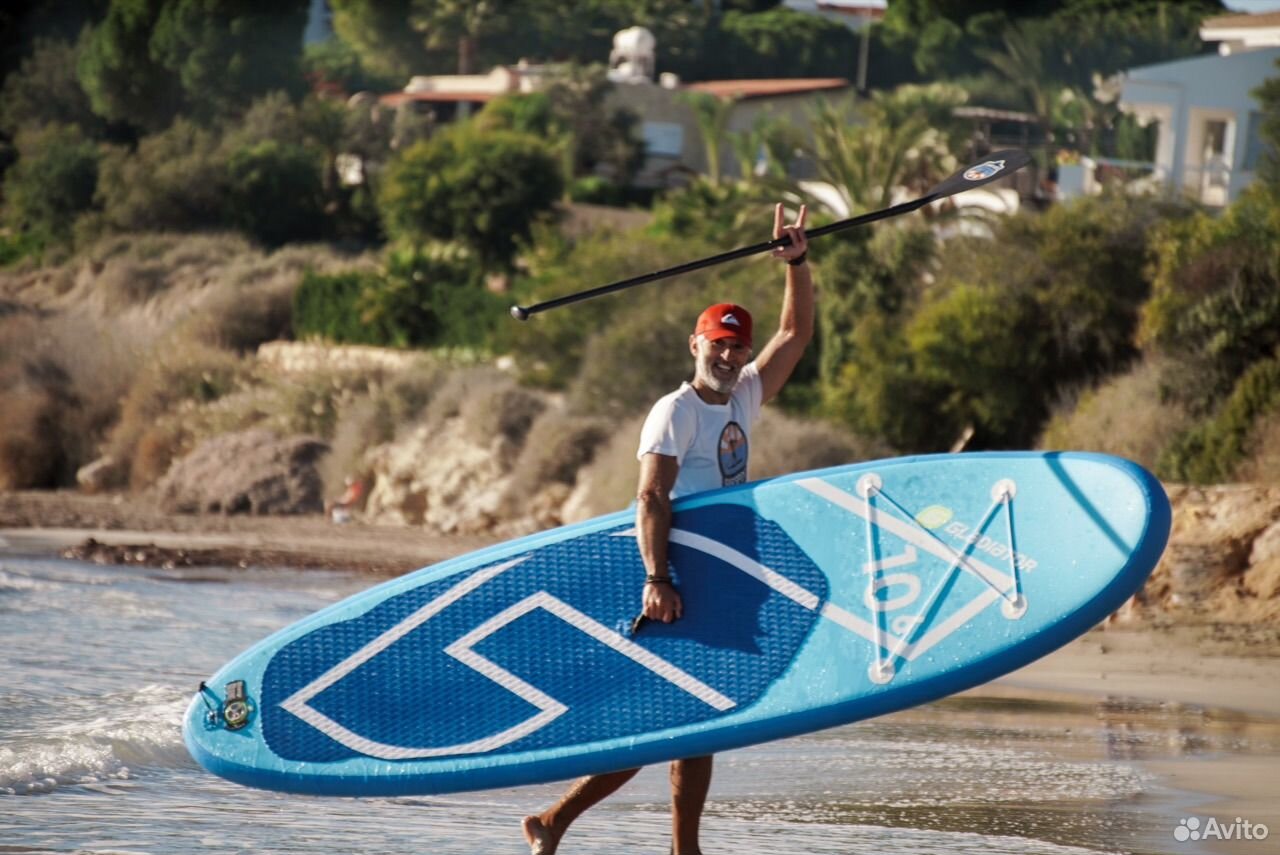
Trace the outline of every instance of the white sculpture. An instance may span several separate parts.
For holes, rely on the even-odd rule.
[[[616,83],[652,82],[655,74],[655,54],[656,42],[652,32],[642,27],[635,26],[616,32],[613,41],[613,48],[610,54],[608,79]]]

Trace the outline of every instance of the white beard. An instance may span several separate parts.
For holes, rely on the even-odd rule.
[[[712,369],[713,360],[698,360],[696,364],[695,376],[703,385],[719,394],[729,395],[736,386],[742,369],[735,370],[731,377],[723,377],[715,373]]]

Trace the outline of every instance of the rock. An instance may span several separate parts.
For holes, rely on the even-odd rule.
[[[423,525],[447,533],[476,533],[490,530],[496,522],[500,499],[509,476],[510,442],[504,436],[485,437],[471,435],[462,419],[453,419],[438,428],[420,427],[403,440],[375,448],[366,460],[374,475],[374,481],[365,510],[365,520],[382,524]]]
[[[378,524],[420,525],[448,534],[494,533],[500,530],[533,530],[525,523],[531,514],[525,507],[511,510],[510,494],[514,479],[514,469],[533,426],[548,407],[548,396],[522,389],[505,376],[492,371],[462,379],[438,392],[433,406],[437,414],[407,436],[369,451],[362,466],[373,472],[373,482],[363,519]]]
[[[1254,596],[1265,599],[1280,597],[1280,521],[1272,525],[1254,540],[1249,560],[1249,569],[1244,573],[1243,583],[1245,590]]]
[[[325,443],[310,437],[281,438],[268,430],[254,429],[215,437],[201,443],[189,454],[173,464],[157,486],[160,505],[165,511],[181,513],[244,513],[256,515],[318,513],[323,510],[323,481],[315,463],[329,450]]]
[[[110,455],[106,455],[76,470],[76,480],[81,489],[87,493],[100,493],[124,486],[127,479],[127,471],[116,458]]]
[[[1280,584],[1280,489],[1261,485],[1235,484],[1206,487],[1171,486],[1168,491],[1173,505],[1173,519],[1169,545],[1139,598],[1143,604],[1160,608],[1212,610],[1216,619],[1232,620],[1232,612],[1251,613],[1242,597],[1268,598],[1275,596]]]

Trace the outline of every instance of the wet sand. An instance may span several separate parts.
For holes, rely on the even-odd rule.
[[[1168,852],[1197,851],[1245,855],[1280,851],[1280,662],[1273,645],[1252,635],[1249,627],[1185,626],[1163,628],[1096,630],[1018,671],[962,695],[981,698],[1063,700],[1088,696],[1100,700],[1097,716],[1110,716],[1120,728],[1134,725],[1136,711],[1123,709],[1127,700],[1154,702],[1157,706],[1138,709],[1181,719],[1180,731],[1189,733],[1185,759],[1145,760],[1140,764],[1168,787],[1188,793],[1187,816],[1232,825],[1237,817],[1268,826],[1271,833],[1267,840],[1176,841],[1171,826]],[[1227,734],[1248,731],[1253,734],[1249,756],[1197,735],[1203,727]]]

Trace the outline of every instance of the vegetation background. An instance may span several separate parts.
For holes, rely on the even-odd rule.
[[[1024,111],[1035,117],[1033,147],[1042,168],[1084,154],[1150,160],[1154,133],[1120,111],[1100,84],[1123,68],[1200,53],[1199,21],[1224,11],[1216,1],[1044,0],[1021,3],[896,0],[870,31],[869,91],[818,106],[810,138],[767,118],[749,132],[725,133],[723,101],[690,98],[708,146],[736,151],[740,167],[656,196],[630,185],[643,156],[636,116],[611,104],[601,65],[614,31],[639,23],[656,34],[658,69],[693,79],[852,75],[859,37],[842,26],[759,0],[586,0],[576,3],[331,0],[336,37],[304,46],[305,0],[47,0],[5,4],[0,28],[0,489],[70,486],[79,468],[107,453],[115,463],[114,486],[145,490],[203,437],[256,424],[330,440],[334,484],[372,446],[461,409],[458,389],[501,388],[513,420],[476,428],[517,432],[548,452],[527,457],[517,485],[568,479],[556,460],[625,469],[630,422],[689,372],[683,339],[702,304],[726,298],[758,308],[762,330],[773,324],[781,273],[766,261],[747,261],[512,324],[504,310],[762,238],[774,200],[809,204],[816,224],[840,217],[793,180],[799,163],[832,185],[853,213],[886,206],[893,192],[919,193],[966,160],[973,131],[953,111],[963,103]],[[1266,161],[1255,186],[1224,212],[1117,183],[1101,196],[999,216],[932,212],[825,239],[812,252],[820,292],[818,341],[787,392],[769,444],[790,450],[765,468],[773,471],[872,455],[966,448],[1083,448],[1123,454],[1178,482],[1280,479],[1280,75],[1259,90]],[[399,89],[410,74],[481,70],[524,58],[561,64],[548,90],[496,100],[472,117],[447,125],[348,94]],[[253,356],[261,343],[290,337],[421,351],[412,369],[280,375]],[[640,210],[644,226],[574,229],[563,213],[576,201]],[[507,373],[466,387],[455,377],[501,362]],[[557,402],[552,421],[528,396]]]

